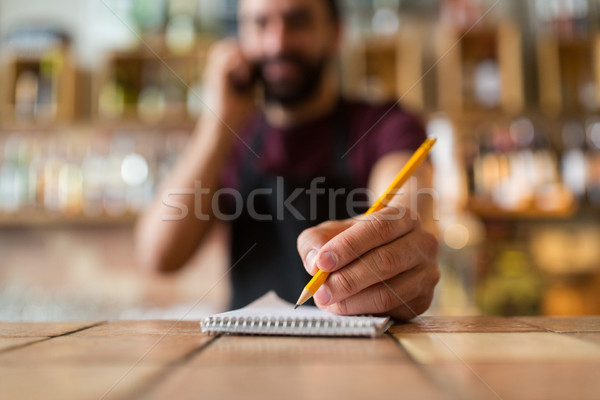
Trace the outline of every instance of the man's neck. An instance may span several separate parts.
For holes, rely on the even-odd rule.
[[[316,119],[333,111],[336,106],[339,95],[339,90],[335,80],[331,75],[325,76],[319,89],[313,98],[301,104],[291,107],[285,107],[279,104],[274,103],[266,104],[264,109],[266,118],[269,125],[278,128],[290,128]]]

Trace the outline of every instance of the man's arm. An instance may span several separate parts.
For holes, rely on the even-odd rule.
[[[254,107],[253,95],[250,91],[241,93],[232,86],[232,75],[241,80],[250,76],[249,68],[237,44],[229,39],[213,45],[205,72],[205,87],[209,100],[195,131],[178,162],[158,191],[153,203],[138,221],[135,231],[136,254],[138,262],[142,268],[154,271],[173,271],[179,269],[193,255],[206,233],[213,218],[212,197],[218,188],[222,169],[235,140],[240,140],[238,131],[250,115]]]
[[[430,231],[434,225],[431,209],[431,197],[417,192],[431,186],[431,165],[425,162],[415,172],[413,184],[409,181],[388,207],[364,217],[340,221],[330,221],[304,231],[298,239],[298,249],[308,272],[314,274],[318,268],[331,273],[328,279],[313,297],[317,305],[328,311],[340,314],[361,314],[365,313],[386,314],[398,319],[410,319],[422,313],[430,306],[435,286],[441,275],[436,261],[438,245],[436,238]],[[408,160],[411,154],[399,152],[388,154],[378,161],[371,172],[369,186],[377,196],[382,193]]]

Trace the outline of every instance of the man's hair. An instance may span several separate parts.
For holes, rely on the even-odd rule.
[[[340,19],[340,11],[339,7],[338,2],[337,0],[325,0],[326,6],[328,9],[330,13],[332,19],[337,23]]]

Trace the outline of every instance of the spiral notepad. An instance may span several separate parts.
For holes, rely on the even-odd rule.
[[[342,316],[323,311],[313,306],[302,306],[295,310],[294,305],[284,301],[271,291],[249,305],[240,309],[210,316],[201,321],[201,331],[214,334],[283,335],[308,336],[369,336],[374,337],[382,334],[391,325],[390,318],[365,316]]]

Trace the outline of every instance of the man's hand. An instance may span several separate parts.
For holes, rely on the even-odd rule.
[[[319,308],[339,314],[385,314],[397,319],[410,319],[424,312],[430,306],[435,286],[439,280],[440,274],[436,259],[438,248],[437,238],[422,229],[420,221],[412,217],[410,211],[389,207],[361,218],[338,221],[329,221],[303,231],[298,239],[297,246],[307,271],[313,276],[318,269],[331,273],[328,279],[315,294],[314,299]]]

